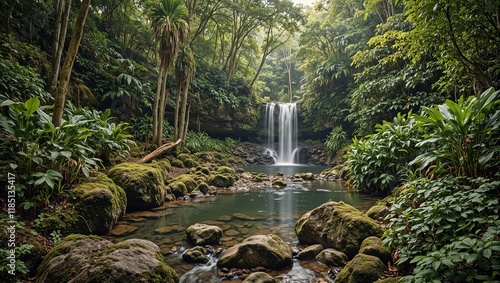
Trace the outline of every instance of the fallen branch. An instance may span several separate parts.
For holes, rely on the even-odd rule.
[[[149,162],[157,157],[161,155],[165,152],[177,146],[181,141],[181,139],[178,139],[177,141],[165,144],[162,145],[150,153],[139,160],[136,162],[141,164]]]

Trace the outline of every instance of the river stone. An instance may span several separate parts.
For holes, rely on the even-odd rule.
[[[134,163],[122,163],[113,167],[109,170],[108,175],[116,184],[124,189],[127,197],[127,210],[145,210],[159,206],[164,202],[166,189],[165,182],[168,177],[165,171],[161,170],[158,166]]]
[[[122,224],[114,227],[110,232],[111,235],[116,236],[123,236],[132,233],[138,229],[139,228],[130,225],[126,225]]]
[[[185,226],[180,225],[176,224],[178,225],[173,225],[160,227],[155,229],[155,232],[159,234],[167,234],[177,232],[181,232],[186,230]]]
[[[139,239],[131,239],[115,244],[105,239],[95,236],[71,235],[58,242],[44,259],[38,270],[38,274],[35,283],[64,283],[69,282],[76,283],[99,282],[163,282],[174,283],[180,281],[177,273],[165,263],[159,247],[150,241]]]
[[[190,226],[186,229],[186,234],[189,240],[196,245],[201,245],[214,244],[218,243],[221,238],[223,234],[223,230],[216,226],[197,223]]]
[[[253,268],[260,266],[273,269],[278,269],[292,264],[292,248],[278,236],[271,234],[267,235],[257,235],[251,236],[242,241],[241,243],[229,248],[222,254],[217,263],[218,267]]]
[[[340,271],[335,279],[335,283],[359,283],[374,282],[383,277],[384,276],[385,266],[380,259],[374,256],[362,254],[358,254]]]
[[[307,247],[302,250],[297,254],[297,258],[300,259],[314,258],[323,250],[323,246],[320,244],[316,244]]]
[[[209,260],[208,254],[207,256],[208,251],[207,249],[201,246],[196,246],[192,248],[185,251],[182,255],[183,260],[184,260],[190,263],[207,263]]]
[[[275,283],[278,281],[268,274],[264,272],[253,272],[255,273],[251,273],[242,283]]]
[[[334,267],[341,267],[346,265],[348,261],[348,256],[344,253],[331,248],[330,248],[322,250],[316,257],[316,260],[326,265]]]
[[[391,261],[392,257],[390,249],[384,246],[383,245],[381,239],[377,237],[373,236],[366,238],[362,243],[359,252],[365,254],[375,256],[382,260],[383,263],[387,263]]]
[[[355,208],[342,202],[335,202],[331,201],[324,204],[304,214],[295,224],[295,232],[300,242],[307,244],[321,244],[325,247],[330,247],[342,251],[352,258],[359,250],[361,244],[364,239],[370,236],[381,236],[383,232],[382,228],[374,221]]]

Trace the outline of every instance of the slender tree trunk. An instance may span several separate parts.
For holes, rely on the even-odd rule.
[[[162,145],[163,129],[163,124],[165,113],[166,104],[168,95],[167,83],[168,77],[168,67],[165,71],[164,69],[164,75],[162,87],[159,106],[160,106],[159,110],[158,121],[158,134],[156,142],[157,147]]]
[[[189,126],[189,121],[190,111],[191,103],[189,103],[187,109],[186,113],[186,117],[185,119],[186,121],[183,134],[182,145],[184,146],[187,136],[187,134]]]
[[[176,103],[174,119],[174,139],[178,139],[181,138],[181,133],[182,129],[180,128],[179,127],[179,118],[180,104],[180,100],[182,89],[181,83],[178,83],[176,98]]]
[[[56,15],[55,22],[55,32],[53,40],[53,45],[51,62],[52,68],[50,91],[54,95],[57,88],[60,68],[60,64],[64,47],[69,19],[70,14],[71,10],[72,0],[54,0],[54,7]]]
[[[164,71],[163,65],[161,65],[159,71],[157,83],[157,89],[154,103],[153,108],[153,124],[152,143],[157,144],[158,137],[159,133],[159,121],[162,121],[159,118],[160,100],[163,82],[163,69]]]
[[[181,134],[179,138],[183,140],[185,140],[184,131],[185,126],[186,127],[185,122],[186,124],[186,112],[188,96],[188,87],[189,83],[183,86],[183,91],[182,104],[181,108],[179,129],[180,133]]]
[[[66,94],[68,90],[69,81],[70,79],[73,66],[79,47],[83,34],[85,22],[88,12],[90,6],[91,0],[82,0],[82,1],[71,40],[69,46],[60,75],[59,82],[54,98],[55,102],[54,107],[52,120],[53,124],[57,127],[61,126]]]

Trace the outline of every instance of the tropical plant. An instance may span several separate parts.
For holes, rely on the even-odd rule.
[[[347,144],[347,134],[342,128],[342,126],[338,126],[334,128],[333,128],[329,134],[327,136],[324,144],[327,149],[332,153],[335,153],[342,148]]]
[[[350,171],[351,176],[348,182],[349,186],[355,187],[367,192],[389,194],[394,187],[401,184],[408,179],[408,174],[413,171],[408,165],[419,153],[416,145],[420,140],[421,133],[416,126],[416,122],[411,116],[411,112],[405,115],[398,114],[391,123],[386,121],[381,124],[376,125],[376,133],[368,136],[363,139],[354,138],[353,143],[352,150],[347,153],[347,165]]]
[[[420,123],[425,133],[424,138],[417,146],[429,148],[413,160],[410,164],[419,164],[421,170],[430,170],[436,174],[450,173],[455,176],[468,176],[472,177],[485,176],[493,176],[500,166],[500,146],[499,142],[500,130],[500,115],[498,95],[500,91],[495,91],[491,88],[476,96],[471,96],[466,99],[462,96],[456,103],[448,99],[444,104],[432,107],[423,107],[423,115],[416,115],[415,119]]]
[[[430,180],[426,178],[417,179],[404,185],[404,189],[391,203],[391,212],[387,217],[390,223],[389,229],[385,232],[383,242],[395,250],[397,255],[396,264],[412,273],[403,278],[402,282],[498,282],[500,266],[500,208],[499,193],[500,181],[494,179],[455,177],[449,175],[436,180]]]
[[[178,54],[179,45],[187,40],[187,36],[189,31],[189,19],[188,10],[182,0],[162,0],[153,5],[151,12],[153,34],[153,38],[159,43],[159,48],[160,66],[157,84],[157,89],[153,109],[153,141],[157,146],[161,146],[161,136],[165,111],[167,92],[166,84],[168,75],[168,71],[172,62]]]
[[[188,131],[187,134],[185,147],[191,152],[212,151],[224,151],[229,149],[235,146],[239,142],[235,140],[230,138],[223,140],[212,138],[205,132],[198,132]]]

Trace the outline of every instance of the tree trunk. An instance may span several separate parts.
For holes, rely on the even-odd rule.
[[[56,15],[55,24],[55,32],[53,40],[52,54],[51,63],[52,67],[51,80],[50,90],[52,94],[55,94],[57,88],[60,68],[60,64],[64,47],[71,8],[72,0],[57,0],[53,2]]]
[[[179,129],[179,118],[180,104],[180,100],[182,89],[181,82],[178,82],[177,92],[176,97],[176,104],[174,116],[174,139],[178,139],[181,138],[181,131],[183,131]]]
[[[181,141],[180,139],[175,142],[173,142],[162,145],[155,150],[149,154],[145,156],[136,162],[141,164],[143,163],[146,163],[161,155],[165,152],[173,148],[178,145]]]
[[[159,73],[157,83],[157,89],[154,103],[153,108],[153,127],[152,140],[153,144],[157,144],[158,137],[159,133],[158,131],[159,127],[159,121],[162,121],[159,118],[160,100],[163,82],[163,72],[164,68],[161,64],[159,71]]]
[[[180,134],[179,138],[183,140],[185,140],[184,131],[185,126],[186,128],[186,112],[188,96],[188,87],[189,83],[185,85],[184,84],[183,89],[182,105],[181,108],[180,119],[179,128]]]
[[[78,16],[70,43],[61,72],[59,82],[56,93],[54,97],[55,102],[54,107],[52,120],[53,124],[57,127],[61,126],[66,94],[68,90],[69,81],[70,79],[73,66],[79,47],[83,34],[85,22],[88,12],[90,6],[91,0],[82,0]]]

